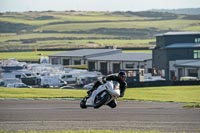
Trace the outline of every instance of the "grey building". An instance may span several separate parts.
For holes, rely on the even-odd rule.
[[[162,76],[168,80],[171,80],[175,75],[175,70],[170,70],[170,61],[185,60],[189,60],[193,59],[196,60],[200,59],[200,32],[169,32],[167,33],[156,35],[156,46],[153,50],[153,55],[152,66],[155,71],[155,74],[161,75]]]
[[[51,55],[49,55],[49,60],[51,64],[55,64],[68,65],[85,65],[86,63],[87,58],[100,56],[105,55],[113,54],[117,53],[121,53],[121,49],[79,49],[81,50],[76,50],[63,52]]]
[[[114,54],[95,57],[92,57],[87,59],[88,69],[91,71],[99,71],[103,73],[101,74],[107,74],[120,72],[118,71],[122,70],[126,70],[141,69],[139,68],[144,69],[145,74],[146,73],[151,73],[152,69],[152,54],[150,53],[118,53]]]

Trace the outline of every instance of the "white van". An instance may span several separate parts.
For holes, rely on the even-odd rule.
[[[45,77],[41,77],[41,81],[40,85],[43,87],[59,87],[67,85],[67,82],[63,80],[56,76],[43,76]]]
[[[63,74],[61,77],[61,79],[67,82],[68,83],[75,83],[76,81],[76,75],[74,74]]]

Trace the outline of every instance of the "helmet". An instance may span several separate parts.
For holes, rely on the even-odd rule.
[[[118,74],[118,76],[123,77],[127,78],[126,77],[126,72],[122,71],[121,70]]]

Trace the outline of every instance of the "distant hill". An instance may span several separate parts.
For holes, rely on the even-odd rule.
[[[121,47],[147,48],[152,47],[155,43],[155,35],[162,33],[176,31],[200,31],[200,12],[196,10],[199,14],[192,15],[184,14],[184,12],[180,12],[180,14],[172,13],[168,10],[151,11],[146,11],[136,12],[128,11],[124,12],[120,11],[112,12],[99,12],[69,11],[57,12],[53,11],[33,12],[12,12],[0,13],[0,49],[5,51],[9,50],[24,49],[24,50],[31,49],[49,49],[78,48],[102,47],[113,46],[120,48]],[[187,10],[187,13],[192,12],[192,10]],[[177,10],[177,11],[186,10],[186,9]]]
[[[181,9],[154,9],[150,11],[162,12],[165,12],[179,14],[194,15],[200,15],[200,8],[185,8]]]

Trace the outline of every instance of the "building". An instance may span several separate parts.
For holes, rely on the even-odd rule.
[[[155,74],[163,76],[164,78],[168,80],[172,80],[175,76],[179,78],[184,75],[184,76],[188,76],[190,75],[185,75],[185,70],[183,70],[183,65],[177,64],[179,61],[179,64],[181,60],[194,60],[194,65],[190,64],[190,66],[196,66],[195,60],[199,60],[200,58],[200,32],[167,32],[167,33],[156,35],[156,46],[153,50],[153,55],[152,66],[155,72]],[[187,69],[192,72],[189,73],[193,73],[192,75],[197,75],[199,74],[194,74],[195,73],[194,72],[198,73],[198,70],[191,70]],[[192,69],[195,67],[191,67]]]
[[[87,58],[100,56],[104,55],[108,55],[117,53],[121,53],[121,49],[79,49],[81,50],[76,50],[63,52],[51,55],[49,55],[49,62],[52,64],[70,65],[85,65],[86,63]]]
[[[170,71],[175,71],[175,78],[179,80],[180,79],[182,78],[180,77],[198,77],[196,78],[200,79],[200,60],[177,60],[175,61],[170,61]]]
[[[129,70],[140,69],[144,69],[144,72],[147,73],[151,73],[152,69],[152,54],[150,53],[117,53],[115,54],[105,55],[103,56],[91,57],[87,59],[87,63],[89,71],[100,71],[101,73],[106,75],[107,74],[116,73],[120,71],[121,70]]]

